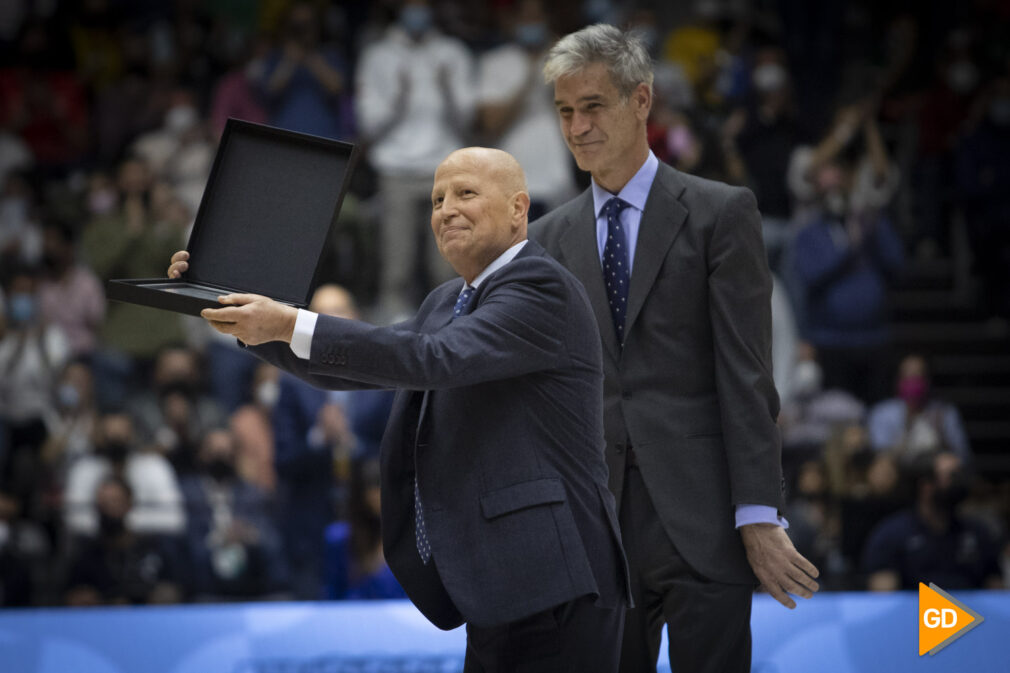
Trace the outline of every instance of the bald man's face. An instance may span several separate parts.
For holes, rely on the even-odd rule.
[[[519,183],[515,181],[511,166],[504,166],[494,160],[495,155],[463,150],[452,154],[437,168],[432,194],[432,210],[431,225],[440,252],[455,270],[469,282],[507,249],[526,238],[526,216],[529,200],[524,191],[515,191],[522,180],[521,171],[516,167]]]

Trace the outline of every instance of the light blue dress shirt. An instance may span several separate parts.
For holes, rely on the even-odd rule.
[[[629,270],[633,274],[635,252],[637,248],[637,239],[646,202],[660,164],[651,150],[644,164],[616,195],[609,192],[600,186],[593,180],[591,185],[596,217],[596,229],[598,248],[602,271],[603,255],[608,233],[607,219],[603,212],[605,205],[612,197],[616,196],[631,205],[621,211],[619,218],[626,235],[629,257]],[[788,528],[788,522],[778,515],[776,508],[763,505],[750,505],[742,504],[736,506],[735,519],[736,527],[757,523],[772,523]]]

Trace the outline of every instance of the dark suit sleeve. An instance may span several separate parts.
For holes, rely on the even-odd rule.
[[[782,508],[780,440],[776,420],[780,408],[771,373],[771,319],[770,300],[772,284],[761,236],[760,217],[755,198],[748,189],[734,188],[714,224],[709,245],[709,307],[714,343],[717,391],[722,419],[723,437],[729,468],[732,504],[759,504]]]
[[[372,326],[364,323],[320,315],[313,340],[310,369],[313,373],[331,375],[372,385],[420,390],[462,386],[514,377],[558,366],[560,357],[567,357],[564,339],[568,292],[558,269],[544,257],[526,257],[515,260],[487,280],[474,310],[432,333]]]
[[[364,382],[341,378],[335,374],[329,374],[310,371],[309,361],[297,357],[291,350],[289,344],[282,342],[269,342],[255,346],[248,346],[247,350],[262,360],[277,367],[318,388],[326,390],[354,390],[382,388],[383,386],[369,384]]]

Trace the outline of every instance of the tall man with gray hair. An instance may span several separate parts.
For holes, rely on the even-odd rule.
[[[632,673],[655,670],[663,622],[669,625],[671,669],[675,672],[751,670],[750,595],[758,582],[784,606],[796,607],[789,594],[810,597],[817,588],[817,569],[795,550],[784,529],[779,433],[775,423],[780,406],[771,374],[771,277],[766,263],[756,199],[749,190],[693,177],[658,162],[646,140],[646,123],[652,103],[652,66],[646,50],[636,37],[607,25],[593,25],[563,38],[550,50],[543,74],[553,86],[562,134],[579,167],[592,173],[592,187],[532,225],[530,234],[586,285],[604,346],[604,421],[610,486],[617,500],[636,607],[627,614],[620,670]]]

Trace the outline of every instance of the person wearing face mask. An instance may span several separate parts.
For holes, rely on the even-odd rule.
[[[897,395],[874,406],[869,414],[868,425],[872,447],[878,450],[895,452],[902,461],[910,461],[921,455],[947,451],[954,453],[966,464],[971,464],[972,454],[960,414],[955,406],[932,397],[928,366],[923,356],[912,354],[905,357],[900,364],[895,388]]]
[[[279,370],[270,365],[259,363],[255,368],[252,381],[252,398],[250,402],[239,407],[228,419],[228,426],[234,435],[236,444],[236,469],[243,479],[271,495],[276,492],[277,476],[274,466],[275,438],[271,420],[280,395]]]
[[[546,11],[541,0],[521,0],[511,16],[513,40],[485,54],[478,61],[477,96],[478,102],[477,119],[480,130],[491,146],[499,148],[515,156],[525,170],[531,197],[531,219],[535,219],[575,195],[575,184],[569,156],[563,141],[557,133],[552,91],[541,81],[540,72],[552,36]]]
[[[334,46],[321,44],[320,32],[323,20],[316,8],[316,3],[301,1],[292,4],[288,12],[280,46],[265,56],[262,70],[257,75],[256,84],[267,107],[268,120],[271,125],[295,131],[337,139],[347,139],[353,131],[353,120],[346,94],[349,88],[345,65]]]
[[[5,299],[5,326],[0,334],[0,432],[5,433],[0,444],[8,448],[0,458],[0,479],[9,484],[20,497],[27,499],[37,492],[39,452],[50,432],[46,422],[55,411],[54,389],[56,380],[70,354],[66,336],[58,326],[47,324],[41,317],[37,290],[39,274],[37,269],[15,264],[4,270],[3,288]]]
[[[93,536],[99,532],[99,517],[95,507],[95,493],[99,484],[110,475],[124,480],[133,491],[133,506],[126,520],[127,527],[134,533],[176,535],[185,529],[185,512],[176,473],[166,459],[154,451],[138,450],[132,418],[124,412],[108,412],[99,418],[94,435],[94,452],[79,459],[70,466],[63,495],[64,521],[67,530],[74,535]]]
[[[97,410],[94,397],[94,375],[90,364],[85,358],[77,358],[70,361],[63,370],[55,390],[56,403],[53,415],[46,422],[50,429],[49,436],[43,448],[43,459],[62,477],[74,462],[92,451],[92,438],[97,422]]]
[[[756,64],[751,76],[754,95],[752,102],[739,108],[730,115],[722,130],[722,145],[727,178],[731,183],[750,186],[756,195],[762,216],[762,231],[771,266],[776,273],[781,270],[781,255],[789,239],[792,205],[786,182],[781,177],[786,174],[791,154],[803,134],[792,98],[790,75],[785,63],[785,56],[780,49],[768,47],[759,51],[756,56]]]
[[[962,461],[950,452],[920,456],[907,467],[907,479],[914,488],[915,496],[913,506],[884,519],[870,535],[862,554],[862,568],[868,575],[868,588],[873,591],[915,590],[919,583],[935,583],[947,590],[968,589],[1003,589],[998,560],[998,548],[985,523],[958,513],[958,505],[968,494],[970,480]]]
[[[274,466],[277,474],[278,516],[285,543],[284,549],[292,574],[292,588],[297,599],[318,600],[322,591],[323,570],[322,565],[324,532],[342,506],[349,479],[351,460],[363,456],[376,456],[392,403],[393,392],[368,390],[346,391],[323,391],[286,372],[278,378],[278,396],[272,417],[275,439]],[[355,320],[359,315],[353,298],[344,288],[334,285],[323,285],[315,291],[309,308],[316,313]]]
[[[802,337],[817,348],[824,373],[824,387],[844,389],[870,404],[885,397],[888,389],[888,347],[889,341],[887,292],[904,265],[904,247],[886,215],[886,207],[896,185],[897,171],[890,162],[871,109],[866,103],[841,109],[830,134],[815,148],[801,148],[793,152],[790,168],[793,187],[801,184],[810,189],[819,205],[805,209],[804,220],[787,252],[786,274],[799,318]],[[795,174],[805,166],[805,178]],[[863,143],[853,142],[858,132]]]
[[[452,270],[439,254],[430,236],[418,245],[419,233],[425,231],[430,203],[430,190],[436,167],[445,156],[464,144],[474,111],[473,56],[461,41],[443,34],[435,24],[433,10],[428,0],[404,0],[394,23],[388,27],[382,37],[363,51],[356,74],[356,113],[363,139],[369,145],[368,160],[378,175],[378,189],[381,205],[379,313],[388,322],[409,316],[425,293],[437,284],[452,277]],[[423,259],[427,270],[425,280],[418,284],[415,269]]]
[[[164,604],[180,602],[185,589],[186,575],[184,558],[179,540],[168,537],[138,533],[128,523],[134,507],[133,489],[122,477],[108,476],[100,481],[93,491],[98,523],[96,536],[77,540],[69,563],[64,593],[65,603],[70,606]]]
[[[71,225],[58,222],[48,222],[43,229],[43,259],[46,271],[39,288],[39,306],[43,319],[50,324],[58,325],[67,336],[71,353],[75,357],[89,355],[97,349],[98,332],[105,317],[105,295],[100,281],[91,269],[76,260],[77,233]]]
[[[283,589],[287,582],[287,572],[281,548],[280,538],[269,514],[267,498],[263,492],[243,479],[236,470],[236,448],[234,435],[226,429],[213,429],[202,438],[198,459],[198,472],[182,480],[181,487],[187,510],[186,543],[188,559],[192,566],[193,590],[198,600],[215,600],[265,598]]]

